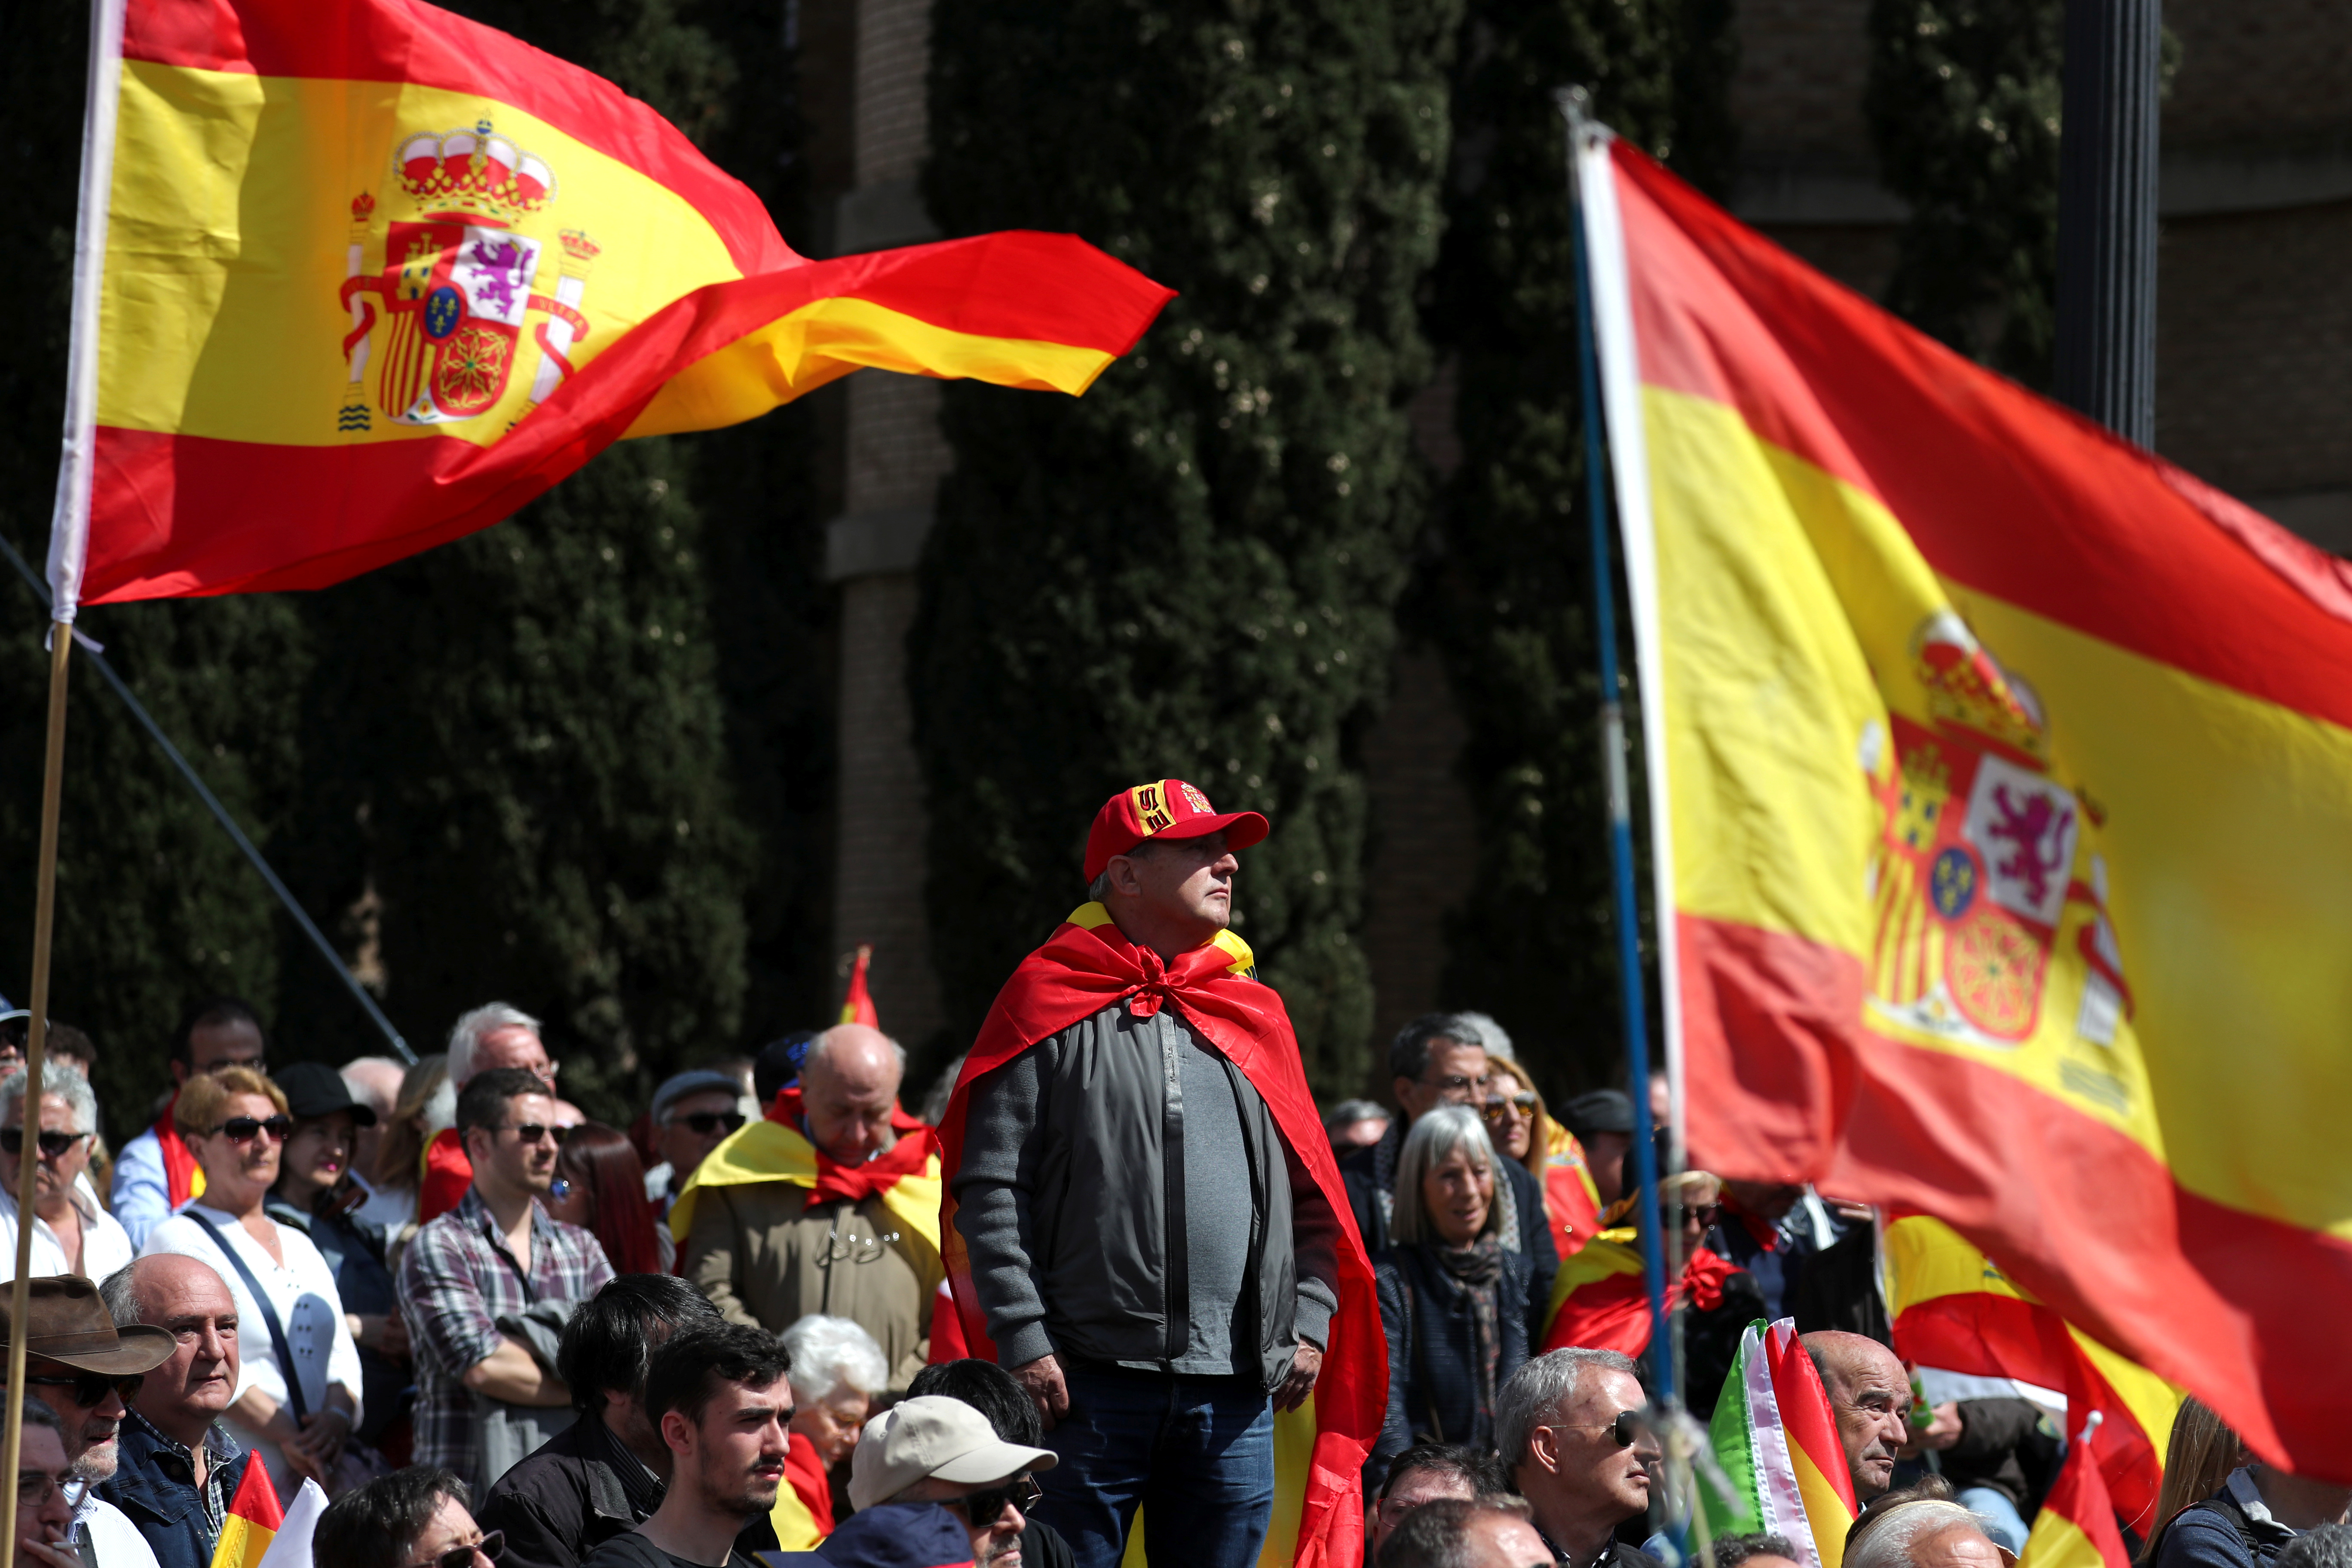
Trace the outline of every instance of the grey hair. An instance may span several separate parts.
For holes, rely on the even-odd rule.
[[[1482,1012],[1465,1011],[1456,1016],[1477,1031],[1477,1038],[1489,1055],[1506,1059],[1516,1060],[1515,1049],[1510,1036],[1492,1016]]]
[[[1389,1051],[1389,1063],[1392,1076],[1418,1081],[1426,1074],[1432,1056],[1431,1046],[1437,1040],[1446,1040],[1484,1048],[1484,1037],[1469,1015],[1437,1013],[1419,1016],[1403,1026],[1391,1041]]]
[[[1088,884],[1087,896],[1090,901],[1106,904],[1114,889],[1108,867]],[[1148,837],[1120,854],[1129,858],[1142,858],[1155,852],[1169,841]]]
[[[822,1032],[811,1042],[802,1065],[802,1076],[804,1080],[810,1069],[814,1068],[823,1057],[835,1030],[830,1028]],[[909,1059],[906,1049],[897,1039],[885,1036],[895,1055],[902,1079]]]
[[[2352,1526],[2338,1524],[2320,1524],[2303,1531],[2281,1549],[2273,1568],[2352,1568]]]
[[[1619,1352],[1584,1348],[1563,1348],[1526,1362],[1496,1394],[1494,1425],[1496,1447],[1505,1464],[1514,1469],[1527,1461],[1532,1431],[1580,1394],[1586,1369],[1597,1368],[1639,1377],[1633,1360]]]
[[[1494,1179],[1500,1169],[1494,1147],[1478,1115],[1465,1107],[1447,1105],[1433,1109],[1412,1123],[1398,1157],[1391,1231],[1393,1241],[1406,1245],[1437,1241],[1438,1233],[1428,1215],[1423,1183],[1427,1173],[1458,1151],[1465,1152]],[[1501,1204],[1490,1200],[1482,1235],[1490,1234],[1500,1226]]]
[[[96,1131],[97,1105],[87,1078],[79,1068],[64,1062],[45,1062],[41,1089],[44,1098],[53,1095],[64,1100],[74,1121],[73,1132],[92,1132]],[[28,1083],[26,1068],[17,1066],[0,1079],[0,1121],[5,1121],[9,1110],[23,1101]],[[38,1113],[26,1117],[26,1122],[37,1131]]]
[[[791,1360],[790,1377],[796,1400],[811,1402],[826,1399],[844,1384],[868,1395],[879,1394],[888,1384],[888,1369],[881,1348],[863,1326],[846,1318],[810,1313],[798,1319],[780,1336]]]
[[[473,1058],[488,1035],[506,1027],[524,1027],[537,1034],[541,1026],[539,1020],[503,1002],[492,1002],[467,1012],[452,1026],[446,1048],[448,1081],[460,1087],[474,1075]]]
[[[1985,1532],[1983,1520],[1954,1501],[1921,1500],[1898,1505],[1872,1531],[1864,1535],[1845,1560],[1849,1568],[1914,1568],[1913,1547],[1922,1539],[1959,1524]]]
[[[100,1298],[117,1328],[134,1326],[143,1321],[143,1305],[137,1294],[134,1274],[135,1261],[110,1273],[100,1285]]]

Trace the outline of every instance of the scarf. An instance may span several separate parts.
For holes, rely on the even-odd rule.
[[[1436,1245],[1428,1248],[1453,1290],[1470,1306],[1474,1334],[1474,1399],[1477,1419],[1473,1434],[1462,1434],[1454,1440],[1466,1441],[1491,1434],[1500,1355],[1499,1310],[1500,1245],[1495,1237],[1484,1236],[1464,1248]]]
[[[908,1115],[894,1103],[891,1121],[898,1135],[892,1148],[857,1165],[840,1164],[810,1140],[815,1157],[817,1173],[810,1203],[838,1201],[855,1203],[881,1194],[905,1177],[921,1174],[930,1153],[931,1129]],[[802,1089],[796,1085],[779,1090],[766,1118],[808,1138]]]
[[[152,1126],[165,1173],[169,1205],[174,1214],[192,1198],[202,1195],[205,1185],[203,1173],[187,1143],[178,1131],[173,1118],[179,1091],[175,1089]]]

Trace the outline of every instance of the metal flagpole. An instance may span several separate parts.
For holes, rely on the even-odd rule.
[[[96,646],[86,647],[89,660],[251,864],[317,952],[404,1062],[414,1066],[418,1058],[411,1047],[244,831]],[[0,551],[46,605],[50,602],[47,587],[5,536],[0,536]]]
[[[1678,1406],[1676,1368],[1665,1303],[1666,1271],[1663,1249],[1658,1167],[1650,1107],[1646,1003],[1640,953],[1624,730],[1616,647],[1615,608],[1601,411],[1594,340],[1592,289],[1582,224],[1571,220],[1577,298],[1578,357],[1601,696],[1600,717],[1608,807],[1613,899],[1636,1167],[1640,1189],[1640,1223],[1652,1323],[1654,1400],[1663,1409]],[[1586,121],[1587,94],[1580,89],[1569,89],[1559,98],[1565,118],[1572,212],[1580,212],[1576,153],[1579,132]]]

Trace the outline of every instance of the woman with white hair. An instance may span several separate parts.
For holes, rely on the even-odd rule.
[[[1386,1422],[1368,1464],[1368,1473],[1381,1474],[1390,1458],[1419,1441],[1491,1447],[1496,1394],[1528,1358],[1533,1268],[1528,1254],[1502,1247],[1496,1192],[1500,1161],[1477,1114],[1465,1107],[1440,1106],[1415,1119],[1399,1153],[1390,1247],[1376,1268],[1377,1293],[1389,1347],[1390,1384]]]
[[[821,1539],[834,1529],[829,1473],[850,1458],[875,1397],[887,1387],[888,1369],[880,1345],[862,1326],[846,1318],[812,1314],[800,1318],[780,1336],[791,1359],[790,1380],[796,1409],[791,1423],[786,1473]],[[780,1547],[788,1552],[815,1544],[782,1541],[780,1530]]]
[[[136,1250],[125,1228],[98,1204],[89,1185],[79,1180],[90,1161],[97,1124],[97,1108],[88,1079],[78,1068],[53,1059],[45,1065],[39,1113],[33,1128],[37,1145],[31,1270],[34,1277],[76,1274],[99,1281],[131,1261]],[[20,1217],[18,1183],[26,1130],[26,1075],[21,1064],[0,1079],[0,1281],[14,1278]]]

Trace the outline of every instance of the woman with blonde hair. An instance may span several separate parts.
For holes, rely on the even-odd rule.
[[[205,1177],[203,1194],[150,1230],[142,1256],[168,1253],[192,1257],[213,1268],[233,1297],[239,1320],[240,1375],[226,1417],[233,1429],[261,1455],[282,1501],[290,1502],[305,1479],[316,1479],[332,1496],[345,1443],[359,1421],[363,1373],[332,1270],[308,1236],[270,1217],[265,1210],[293,1123],[286,1096],[273,1080],[250,1068],[234,1067],[189,1078],[173,1104],[173,1123]]]
[[[456,1089],[449,1081],[446,1054],[425,1055],[404,1074],[395,1104],[379,1139],[376,1169],[365,1173],[372,1195],[357,1212],[358,1217],[381,1227],[394,1237],[415,1221],[424,1153],[438,1131],[456,1124]]]
[[[1542,1194],[1557,1252],[1562,1261],[1579,1251],[1599,1233],[1598,1198],[1581,1143],[1550,1115],[1528,1070],[1510,1057],[1488,1055],[1490,1077],[1482,1110],[1486,1130],[1499,1154],[1520,1164],[1534,1177]]]

